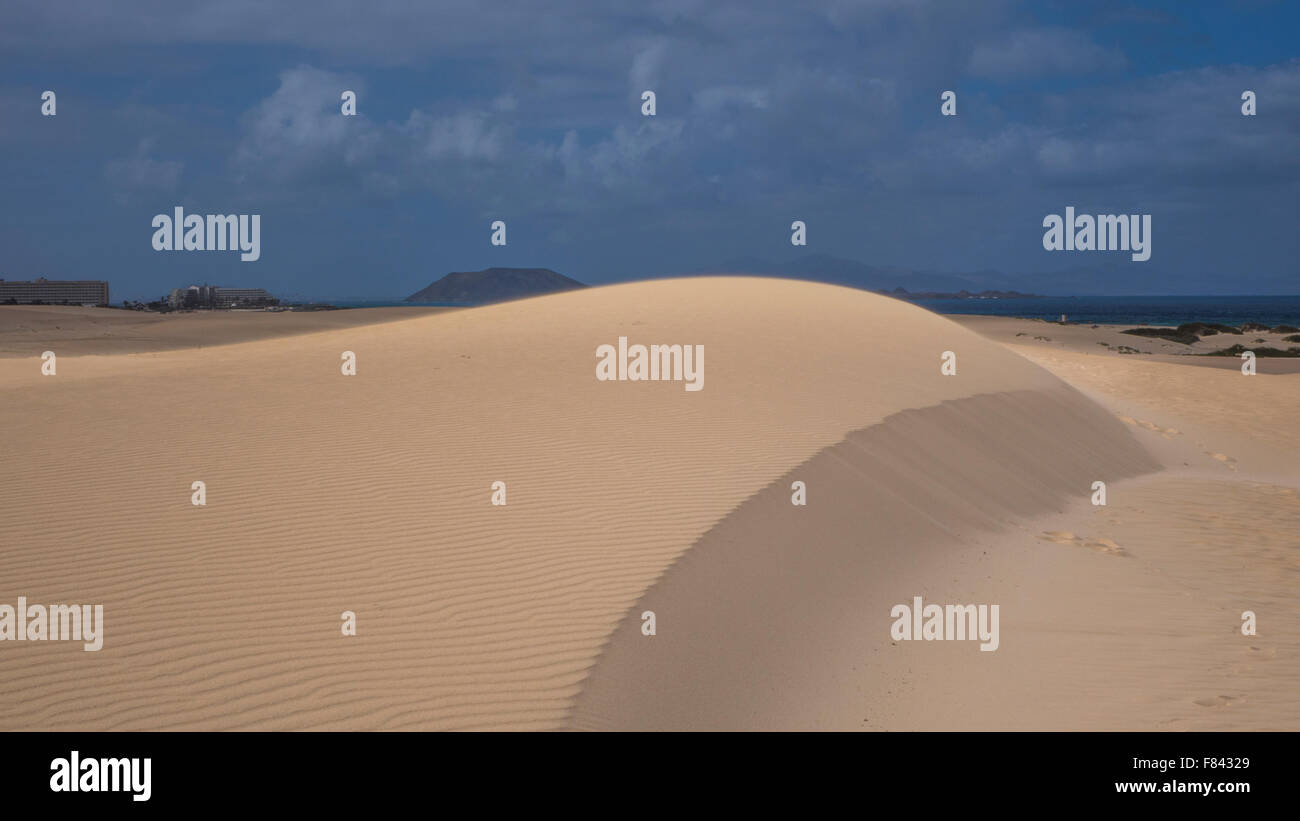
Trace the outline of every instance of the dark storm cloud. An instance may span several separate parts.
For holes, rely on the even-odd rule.
[[[1151,291],[1173,288],[1190,266],[1203,276],[1231,263],[1250,282],[1275,282],[1292,267],[1300,141],[1300,64],[1293,59],[1254,65],[1187,54],[1151,67],[1149,53],[1129,54],[1115,25],[1151,41],[1174,29],[1183,44],[1188,28],[1165,12],[1113,5],[1091,23],[1066,20],[1052,4],[925,2],[716,2],[342,3],[11,3],[0,30],[0,104],[28,113],[39,87],[60,86],[60,123],[0,124],[18,186],[4,207],[15,216],[8,275],[70,269],[92,258],[151,289],[170,274],[149,254],[113,256],[41,239],[47,223],[30,215],[55,210],[74,176],[90,199],[162,208],[178,201],[235,203],[269,210],[266,265],[301,292],[333,292],[350,277],[334,231],[313,230],[311,220],[351,228],[357,255],[372,254],[379,237],[394,284],[444,269],[487,265],[485,218],[511,219],[513,254],[595,281],[698,267],[739,255],[788,258],[790,219],[809,220],[811,248],[836,255],[915,268],[1037,270],[1067,263],[1042,255],[1040,219],[1070,204],[1113,212],[1153,212],[1157,232]],[[435,260],[428,245],[392,228],[391,207],[440,236]],[[344,120],[337,109],[342,88],[360,94],[359,117]],[[1248,87],[1260,95],[1260,117],[1241,118],[1239,96]],[[959,116],[939,117],[939,93],[958,91]],[[640,117],[640,91],[658,94],[658,117]],[[45,183],[26,172],[24,156],[46,158]],[[130,211],[103,231],[125,232],[142,217]]]

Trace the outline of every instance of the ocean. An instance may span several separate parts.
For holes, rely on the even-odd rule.
[[[1270,325],[1300,325],[1300,295],[1286,296],[1093,296],[984,299],[920,299],[912,301],[937,313],[1004,316],[1058,320],[1063,313],[1070,322],[1135,325],[1144,324],[1173,326],[1196,321],[1238,325],[1250,321]],[[414,306],[466,307],[458,304],[425,302],[413,303],[396,300],[319,300],[343,308]]]
[[[1196,321],[1237,325],[1251,321],[1273,326],[1280,325],[1300,326],[1300,295],[1285,296],[1099,296],[980,299],[917,299],[917,304],[942,314],[989,315],[1059,320],[1063,313],[1070,322],[1104,324],[1144,324],[1173,326]]]

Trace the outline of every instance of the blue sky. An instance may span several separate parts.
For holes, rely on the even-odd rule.
[[[544,266],[593,284],[698,270],[741,258],[782,262],[817,253],[885,266],[976,276],[971,281],[1045,292],[1298,293],[1300,284],[1300,4],[1281,2],[1198,3],[934,2],[896,0],[553,2],[197,2],[8,2],[0,12],[0,248],[0,277],[108,278],[115,298],[155,296],[193,282],[266,287],[283,296],[401,298],[448,272],[499,265]],[[1046,252],[1041,219],[1069,205],[1090,213],[1150,213],[1153,221],[1153,258],[1137,264],[1118,254]],[[152,216],[179,205],[194,213],[261,213],[263,255],[255,264],[228,253],[160,253],[152,249]],[[345,88],[359,92],[358,117],[342,118],[338,97]],[[808,223],[808,248],[789,245],[793,219]],[[507,221],[508,246],[491,247],[488,224]],[[939,94],[957,91],[958,116],[940,117]],[[641,117],[640,92],[657,92],[658,116]],[[40,93],[57,92],[58,116],[40,116]],[[1257,92],[1259,115],[1240,116],[1240,94]]]

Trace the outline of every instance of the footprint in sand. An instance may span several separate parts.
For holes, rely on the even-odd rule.
[[[1119,419],[1124,422],[1144,429],[1159,433],[1166,439],[1170,439],[1177,435],[1181,435],[1181,431],[1174,428],[1166,428],[1149,421],[1136,419],[1125,415],[1118,415]]]
[[[1087,539],[1076,535],[1069,531],[1046,531],[1041,534],[1040,538],[1059,544],[1067,544],[1089,548],[1108,555],[1129,556],[1128,552],[1109,537],[1100,537],[1093,539]]]
[[[1249,674],[1256,671],[1255,665],[1261,662],[1268,662],[1274,660],[1276,656],[1276,648],[1267,649],[1256,646],[1250,646],[1242,651],[1241,660],[1231,666],[1231,672],[1235,675]]]
[[[1238,697],[1223,695],[1208,697],[1194,700],[1193,703],[1199,706],[1212,709],[1220,709],[1226,707],[1238,700]]]
[[[1236,464],[1237,460],[1234,458],[1225,454],[1216,452],[1205,451],[1206,454],[1219,461],[1225,464],[1230,470],[1235,471],[1237,470]]]

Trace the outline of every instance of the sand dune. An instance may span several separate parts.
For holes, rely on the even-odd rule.
[[[1062,351],[1087,354],[1121,360],[1172,363],[1239,371],[1242,362],[1239,356],[1207,355],[1239,344],[1248,349],[1271,348],[1285,350],[1296,344],[1288,338],[1296,334],[1289,331],[1251,331],[1240,334],[1220,333],[1206,334],[1190,345],[1156,337],[1133,335],[1124,332],[1135,325],[1105,325],[1068,322],[1064,324],[1036,319],[974,315],[955,315],[952,320],[991,339],[1014,346],[1019,350],[1047,353]],[[1300,374],[1300,357],[1261,357],[1255,362],[1259,374]]]
[[[655,611],[659,628],[655,637],[642,636],[640,612],[628,613],[583,692],[574,715],[575,726],[608,729],[876,729],[907,726],[885,720],[895,707],[885,695],[894,691],[925,703],[940,689],[960,693],[965,667],[985,668],[1004,661],[1006,653],[987,655],[970,642],[900,650],[889,634],[891,606],[917,597],[948,603],[1001,603],[1015,615],[1013,586],[1004,575],[991,576],[1002,532],[1028,517],[1061,509],[1087,491],[1095,479],[1110,481],[1154,471],[1158,466],[1118,421],[1065,385],[1055,389],[984,394],[896,414],[825,449],[740,506],[699,541],[640,601],[636,609]],[[923,656],[934,660],[929,674],[957,685],[907,677]],[[806,508],[791,505],[792,482],[805,481],[811,495]],[[988,717],[982,709],[967,720]]]
[[[1011,349],[1052,372],[1115,412],[1128,425],[1159,434],[1145,439],[1149,446],[1159,451],[1171,468],[1200,467],[1212,477],[1232,473],[1236,477],[1292,485],[1300,476],[1300,425],[1296,425],[1294,409],[1300,396],[1300,373],[1268,372],[1284,360],[1259,360],[1264,364],[1255,376],[1244,376],[1237,361],[1232,368],[1190,368],[1174,362],[1042,348],[1026,343],[1007,345]]]
[[[1148,475],[1110,484],[1110,504],[1097,508],[1078,498],[1062,510],[1020,518],[1030,501],[1018,494],[1025,476],[1001,475],[965,496],[972,506],[964,518],[935,487],[900,498],[872,467],[890,464],[891,448],[863,449],[876,438],[908,437],[890,421],[824,451],[736,510],[701,540],[652,587],[619,627],[577,701],[571,723],[581,729],[1146,730],[1300,729],[1300,702],[1291,683],[1300,679],[1300,612],[1293,600],[1300,567],[1295,534],[1300,521],[1300,491],[1269,485]],[[884,627],[891,607],[916,595],[930,602],[1001,603],[1001,643],[996,653],[981,653],[972,642],[894,642]],[[777,513],[788,502],[783,480],[795,476],[828,488],[829,498],[812,501],[797,524]],[[979,398],[911,414],[934,421],[976,411]],[[1026,495],[1046,504],[1062,498],[1044,471],[1044,486]],[[1262,621],[1259,636],[1240,635],[1241,614],[1249,609]],[[660,613],[655,637],[638,634],[643,609]],[[1098,461],[1134,469],[1142,460],[1111,450]],[[964,442],[957,449],[965,466],[985,445]],[[1008,512],[1008,504],[1022,507],[1014,519],[999,523],[990,512]]]
[[[892,701],[893,727],[925,724],[921,697],[899,684],[904,668],[858,652],[889,630],[875,603],[909,591],[956,596],[1083,595],[1116,567],[1083,565],[1056,576],[1022,560],[1029,545],[1069,562],[1131,561],[1039,539],[1041,531],[1063,529],[1096,472],[1119,478],[1158,469],[1149,431],[1126,424],[1023,356],[917,307],[863,292],[793,281],[720,278],[634,283],[378,324],[200,349],[59,358],[57,376],[41,376],[37,358],[0,359],[5,469],[0,476],[0,600],[103,603],[105,647],[95,654],[63,641],[0,645],[0,729],[423,729],[662,725],[706,712],[756,654],[772,671],[713,725],[867,727],[852,699]],[[705,345],[705,389],[688,393],[679,382],[597,382],[594,351],[624,335],[632,342]],[[648,658],[665,659],[649,675],[668,676],[688,703],[666,705],[646,680],[625,677]],[[662,593],[659,636],[625,635],[631,613]],[[720,638],[704,666],[675,652],[689,629]],[[808,508],[789,505],[788,475],[811,475]],[[972,647],[906,648],[929,665]],[[992,579],[970,550],[972,538],[1001,564]],[[977,721],[995,721],[994,707],[967,694]],[[356,611],[358,636],[340,635],[341,611]],[[340,352],[356,352],[358,375],[340,375]],[[207,506],[190,505],[192,481],[207,482]],[[832,581],[819,595],[791,595],[817,577]],[[957,353],[958,375],[940,375],[941,352]],[[492,482],[507,482],[508,505],[490,504]],[[726,633],[736,621],[760,629]],[[1256,690],[1280,686],[1265,674]]]
[[[162,314],[115,309],[105,307],[0,305],[0,358],[40,356],[45,350],[53,350],[59,355],[97,355],[161,351],[228,344],[379,323],[456,309],[426,306],[403,306],[321,311],[197,311]]]

